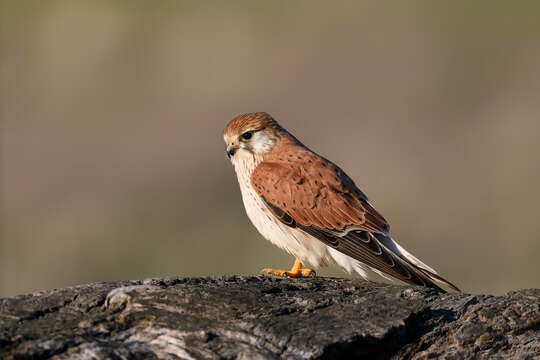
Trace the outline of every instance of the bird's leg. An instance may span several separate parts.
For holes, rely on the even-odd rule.
[[[262,272],[271,275],[281,276],[285,277],[294,278],[308,277],[316,274],[314,270],[306,268],[303,268],[300,260],[296,259],[295,258],[295,262],[293,266],[289,271],[285,270],[267,269],[263,269]]]

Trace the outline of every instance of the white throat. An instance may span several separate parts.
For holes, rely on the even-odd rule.
[[[236,172],[241,189],[244,191],[243,187],[251,184],[251,176],[256,167],[264,160],[263,156],[254,154],[251,152],[243,149],[239,149],[233,156],[231,160]]]

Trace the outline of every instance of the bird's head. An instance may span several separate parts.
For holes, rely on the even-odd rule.
[[[258,112],[254,113],[249,113],[237,116],[229,122],[224,131],[224,139],[227,146],[227,155],[234,163],[234,157],[249,155],[263,156],[273,149],[280,137],[279,132],[283,130],[271,116],[264,112]]]

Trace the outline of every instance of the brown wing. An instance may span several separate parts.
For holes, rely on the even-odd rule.
[[[386,248],[376,237],[381,236],[386,237],[390,228],[386,221],[368,202],[367,197],[357,188],[352,180],[338,167],[327,160],[306,150],[295,153],[290,153],[261,163],[254,171],[251,178],[252,185],[271,210],[281,221],[289,226],[298,228],[337,250],[387,274],[409,283],[413,284],[439,288],[423,270]]]
[[[251,178],[252,184],[260,196],[264,196],[266,201],[278,207],[291,216],[299,225],[308,226],[317,226],[321,228],[343,231],[352,228],[386,234],[389,230],[389,226],[385,219],[367,202],[367,197],[357,188],[352,180],[337,166],[315,154],[306,151],[297,156],[287,155],[275,161],[264,161],[254,171]]]

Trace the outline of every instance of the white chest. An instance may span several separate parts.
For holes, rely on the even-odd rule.
[[[268,240],[283,248],[285,244],[282,244],[289,236],[278,222],[251,185],[251,175],[258,163],[252,156],[246,156],[242,157],[238,157],[234,163],[246,212],[250,220],[260,233]]]
[[[315,266],[324,265],[327,263],[327,248],[322,242],[299,230],[290,227],[280,222],[271,212],[261,198],[256,192],[251,184],[251,175],[254,169],[260,162],[252,156],[235,156],[234,164],[238,179],[246,212],[249,218],[253,224],[261,234],[265,238],[296,257]]]

